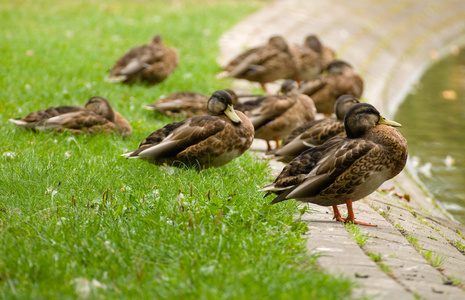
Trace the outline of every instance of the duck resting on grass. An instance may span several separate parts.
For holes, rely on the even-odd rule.
[[[176,49],[164,46],[160,35],[154,35],[150,44],[135,47],[131,49],[120,58],[116,62],[110,70],[110,74],[105,79],[105,81],[115,83],[121,82],[131,84],[140,81],[150,84],[156,84],[163,81],[175,70],[178,65],[179,59]]]
[[[49,130],[59,132],[68,131],[76,134],[87,133],[91,134],[103,132],[107,133],[116,132],[126,136],[131,135],[132,128],[128,121],[119,113],[113,110],[108,100],[103,97],[96,96],[90,98],[84,107],[80,106],[69,106],[51,107],[47,109],[33,112],[22,118],[14,119],[9,120],[18,126],[35,130]]]
[[[141,158],[158,165],[166,164],[170,165],[195,167],[201,170],[214,166],[220,166],[243,154],[253,142],[254,130],[252,123],[242,112],[233,110],[232,99],[229,93],[224,90],[213,92],[207,104],[208,115],[195,116],[179,122],[170,123],[154,132],[145,139],[136,150],[123,154],[127,158]]]
[[[274,204],[285,200],[292,199],[303,202],[308,202],[323,206],[332,206],[334,213],[333,219],[342,222],[347,222],[369,226],[377,226],[364,222],[355,220],[352,203],[372,193],[385,181],[392,178],[402,171],[406,163],[407,157],[407,141],[394,127],[402,126],[400,124],[383,118],[380,114],[372,105],[364,103],[358,103],[349,108],[344,120],[347,137],[335,137],[316,147],[307,150],[288,164],[272,184],[261,189],[260,191],[267,191],[266,196],[272,193],[279,195],[270,203]],[[348,212],[347,218],[342,217],[336,205],[346,204]]]

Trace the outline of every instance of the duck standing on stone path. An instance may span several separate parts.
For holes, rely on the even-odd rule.
[[[251,81],[260,83],[263,90],[267,93],[266,84],[281,79],[294,79],[300,67],[300,61],[297,53],[294,48],[289,47],[283,36],[276,35],[269,38],[268,44],[252,48],[240,54],[230,61],[224,68],[224,72],[218,74],[218,77],[229,77]]]
[[[322,73],[335,58],[335,52],[331,48],[327,46],[322,44],[320,40],[317,36],[312,34],[307,36],[304,41],[303,45],[297,45],[297,50],[296,50],[299,55],[300,61],[300,67],[297,75],[295,79],[297,81],[307,81],[312,79]]]
[[[279,141],[289,135],[293,130],[307,122],[315,120],[316,110],[311,98],[306,95],[299,94],[297,88],[297,83],[292,80],[285,80],[278,95],[269,95],[252,101],[251,103],[247,102],[237,106],[237,110],[244,110],[244,112],[250,119],[255,129],[255,138],[266,140],[267,146],[267,151],[271,150],[270,140],[276,140],[276,147],[279,147]]]
[[[158,165],[166,164],[178,166],[188,166],[203,169],[215,166],[220,166],[243,154],[253,142],[254,130],[252,123],[242,112],[233,110],[231,95],[224,90],[214,92],[207,104],[208,115],[195,116],[179,122],[170,123],[154,132],[145,139],[136,150],[122,155],[128,158],[141,158]]]
[[[344,117],[349,108],[360,102],[357,98],[351,95],[343,95],[335,102],[335,110],[336,118],[330,117],[308,122],[294,130],[290,135],[285,138],[279,147],[270,151],[267,154],[275,155],[279,161],[288,163],[293,159],[309,148],[315,147],[321,145],[329,139],[335,136],[345,136],[344,123]]]
[[[110,70],[110,74],[105,80],[109,82],[118,82],[129,83],[131,84],[140,81],[151,85],[159,83],[163,81],[175,70],[178,65],[179,60],[177,51],[173,48],[164,46],[160,35],[154,35],[152,39],[151,43],[144,45],[132,48],[121,57],[116,62]]]
[[[132,128],[128,121],[119,113],[113,110],[108,100],[102,97],[91,97],[84,107],[80,106],[69,106],[51,107],[47,109],[33,112],[22,118],[14,119],[9,120],[18,126],[35,130],[49,130],[59,132],[68,131],[76,134],[87,133],[91,134],[103,132],[107,133],[116,132],[126,136],[131,135]]]
[[[327,74],[323,74],[311,80],[304,83],[299,91],[311,97],[315,104],[318,113],[322,113],[326,116],[330,116],[334,111],[334,105],[336,101],[340,96],[348,94],[360,98],[363,91],[363,80],[347,62],[340,60],[335,60],[328,65],[327,70]]]
[[[358,103],[349,108],[344,120],[347,137],[335,137],[327,141],[323,145],[308,149],[286,166],[272,184],[259,190],[279,195],[270,203],[274,204],[285,200],[292,199],[303,202],[308,202],[323,206],[332,206],[334,211],[333,219],[342,222],[349,222],[362,225],[377,226],[364,222],[355,220],[352,203],[372,193],[385,181],[392,178],[402,171],[406,163],[407,157],[407,141],[393,126],[400,126],[400,124],[383,118],[377,110],[370,104]],[[346,204],[348,212],[347,218],[342,218],[337,205]]]
[[[152,104],[144,106],[146,109],[151,110],[158,111],[163,114],[172,117],[177,117],[182,116],[188,118],[197,115],[203,115],[208,113],[207,109],[207,105],[209,98],[209,96],[194,92],[182,91],[170,94],[157,100]],[[233,105],[239,104],[237,94],[233,90],[225,89],[231,96]]]

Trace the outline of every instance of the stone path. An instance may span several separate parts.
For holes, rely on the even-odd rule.
[[[280,0],[272,2],[256,13],[243,20],[223,36],[220,41],[221,54],[219,61],[222,65],[244,49],[263,43],[273,34],[283,34],[290,42],[301,43],[307,34],[316,33],[323,42],[336,50],[338,57],[351,63],[366,81],[363,100],[376,106],[385,116],[392,118],[398,106],[415,83],[431,63],[443,56],[458,51],[459,47],[465,45],[465,0],[411,0],[397,1],[379,0],[355,1],[328,0],[324,1],[308,0]],[[379,299],[465,299],[465,240],[463,235],[465,227],[451,220],[424,192],[410,177],[407,172],[403,172],[393,180],[386,182],[377,192],[354,204],[354,210],[357,218],[379,226],[375,228],[361,226],[347,227],[331,220],[332,214],[331,209],[314,205],[308,205],[312,212],[302,215],[302,221],[308,222],[308,249],[321,255],[317,261],[322,268],[337,275],[342,274],[361,284],[355,290],[354,297],[367,296]],[[255,141],[253,147],[261,157],[265,148],[264,142]],[[279,173],[284,165],[271,160],[270,165],[274,173]],[[239,80],[234,83],[237,88],[250,88],[250,84]]]

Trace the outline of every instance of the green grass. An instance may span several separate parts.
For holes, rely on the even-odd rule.
[[[152,102],[161,95],[180,90],[190,90],[210,94],[217,89],[229,87],[230,80],[216,80],[218,47],[217,42],[222,33],[261,4],[247,1],[44,1],[0,1],[0,116],[0,298],[7,299],[129,298],[220,299],[346,299],[350,297],[350,282],[316,270],[313,257],[305,253],[305,241],[301,235],[307,228],[293,218],[299,211],[297,203],[290,201],[272,207],[256,189],[270,182],[268,165],[248,153],[224,166],[200,171],[178,168],[163,168],[136,160],[126,160],[118,155],[134,148],[150,133],[173,119],[142,110],[141,106]],[[58,105],[82,105],[95,94],[108,98],[115,109],[127,117],[134,129],[132,137],[121,139],[118,135],[76,136],[70,134],[36,133],[17,129],[6,119],[23,116],[31,111]],[[166,81],[156,86],[108,84],[103,80],[114,61],[130,47],[148,42],[154,33],[161,34],[166,44],[177,48],[180,54],[180,66]]]
[[[370,237],[373,237],[367,233],[363,234],[360,230],[360,226],[359,226],[355,224],[348,223],[344,226],[346,226],[346,228],[351,235],[354,240],[358,245],[362,247]]]

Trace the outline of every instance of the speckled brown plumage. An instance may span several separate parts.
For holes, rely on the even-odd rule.
[[[167,96],[156,100],[153,104],[145,106],[148,110],[155,110],[160,112],[165,115],[173,117],[177,117],[182,116],[188,118],[197,115],[202,115],[207,114],[207,104],[209,97],[205,95],[198,93],[186,91],[178,92],[170,94]],[[226,90],[231,96],[233,104],[234,105],[238,104],[238,98],[236,94],[233,90],[227,89]]]
[[[332,62],[335,58],[335,53],[330,47],[323,45],[317,36],[312,34],[307,36],[304,41],[303,45],[297,45],[296,50],[299,55],[300,59],[300,67],[297,75],[294,79],[298,81],[306,81],[312,79],[321,73],[326,69],[330,62]]]
[[[253,140],[254,131],[252,123],[242,112],[232,110],[232,98],[226,91],[222,90],[214,93],[208,101],[208,109],[209,115],[195,116],[179,122],[171,123],[156,131],[149,136],[140,144],[139,148],[123,155],[129,158],[142,158],[156,164],[185,165],[202,169],[214,166],[220,166],[243,154],[250,146]]]
[[[300,61],[297,53],[290,47],[282,36],[271,36],[266,45],[261,46],[250,49],[240,54],[229,62],[224,68],[226,76],[240,79],[244,79],[255,82],[259,82],[266,93],[265,84],[280,79],[294,79],[300,66]]]
[[[261,190],[279,195],[271,203],[277,203],[284,200],[293,199],[303,202],[309,202],[324,206],[333,206],[335,217],[338,221],[344,220],[340,215],[336,205],[347,203],[349,214],[348,221],[354,222],[351,203],[370,194],[375,190],[385,181],[395,176],[404,168],[407,158],[407,142],[399,132],[390,126],[400,126],[400,124],[387,120],[380,116],[378,111],[370,104],[359,103],[351,107],[347,113],[345,120],[345,125],[347,137],[334,137],[320,146],[306,150],[285,167],[274,183]],[[357,220],[355,223],[366,225],[371,225]]]
[[[310,96],[314,102],[318,113],[322,113],[328,115],[334,113],[334,104],[339,97],[346,94],[360,98],[363,91],[363,81],[362,79],[349,64],[343,61],[333,61],[328,67],[328,73],[319,76],[312,80],[308,81],[302,85],[300,92]]]
[[[313,102],[308,96],[302,94],[296,93],[296,83],[291,80],[286,80],[281,89],[282,94],[266,96],[263,100],[257,102],[257,106],[245,112],[250,119],[255,129],[255,138],[262,139],[267,141],[268,150],[272,150],[269,141],[272,140],[278,141],[289,135],[293,130],[307,122],[314,120],[316,112]]]
[[[174,48],[166,47],[164,46],[160,35],[155,35],[152,39],[151,43],[144,45],[132,48],[121,57],[117,61],[111,69],[110,74],[106,79],[106,81],[113,82],[134,83],[140,81],[150,84],[156,84],[161,82],[167,78],[177,67],[179,60],[177,52]]]
[[[294,130],[293,132],[284,139],[282,145],[268,153],[276,156],[280,162],[289,162],[308,148],[317,146],[322,144],[329,139],[336,136],[345,136],[344,123],[344,117],[348,109],[353,105],[360,102],[357,98],[351,95],[343,95],[335,102],[335,108],[336,118],[330,117],[308,122]]]
[[[10,121],[21,127],[40,130],[50,130],[58,132],[68,131],[76,134],[87,133],[91,134],[103,132],[108,133],[113,132],[117,132],[124,135],[130,135],[133,129],[120,113],[114,111],[107,99],[100,97],[91,97],[84,107],[70,106],[53,107],[35,112],[31,113],[24,118],[10,119]]]

